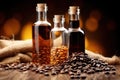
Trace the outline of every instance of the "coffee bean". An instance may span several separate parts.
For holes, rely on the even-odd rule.
[[[116,71],[116,68],[112,67],[114,68],[111,68],[112,71]]]
[[[75,73],[77,72],[77,69],[72,69],[71,71]]]
[[[88,69],[87,74],[92,74],[96,71],[92,70],[89,70]]]
[[[116,75],[116,71],[111,71],[110,73],[114,75]]]
[[[96,68],[95,71],[96,72],[100,72],[103,71],[99,68]]]
[[[109,75],[111,73],[109,71],[105,71],[104,74]]]
[[[44,74],[45,76],[49,76],[49,73],[45,72]]]
[[[9,70],[9,67],[6,67],[3,69],[8,70]]]
[[[69,74],[71,75],[75,75],[73,74],[75,73],[70,71]]]
[[[80,77],[81,76],[77,75],[76,74],[75,79],[80,79]]]
[[[70,75],[70,79],[75,79],[74,75]]]
[[[111,68],[107,67],[103,70],[108,71],[110,71],[110,69]]]
[[[4,64],[0,65],[0,68],[8,70],[11,69],[20,69],[18,70],[23,71],[30,70],[37,73],[42,74],[46,76],[49,76],[49,72],[51,72],[51,75],[56,75],[60,73],[61,74],[68,74],[70,75],[70,79],[76,79],[80,78],[82,79],[86,79],[87,75],[85,74],[93,74],[98,72],[102,72],[107,75],[110,74],[111,74],[115,75],[116,73],[116,68],[112,65],[107,65],[109,64],[104,62],[104,61],[97,59],[93,59],[89,57],[86,53],[80,52],[82,53],[76,52],[71,56],[67,58],[69,59],[64,60],[62,63],[58,63],[57,65],[41,65],[38,63],[31,63],[33,62],[27,63],[20,63]],[[59,51],[63,51],[62,50],[58,50],[57,55]],[[62,54],[61,52],[60,54]]]
[[[80,75],[81,74],[81,70],[77,70],[77,75]]]
[[[80,78],[82,79],[86,79],[87,75],[85,74],[81,74]]]
[[[51,74],[52,75],[57,75],[57,72],[56,71],[52,71]]]
[[[39,70],[39,72],[37,73],[43,74],[45,72],[43,70]]]
[[[70,71],[67,69],[65,69],[65,73],[68,73]]]
[[[27,71],[27,69],[25,68],[21,69],[24,71]]]
[[[37,69],[38,68],[34,67],[30,69],[33,71],[36,71]]]
[[[66,73],[65,72],[65,70],[63,69],[59,72],[62,74]]]

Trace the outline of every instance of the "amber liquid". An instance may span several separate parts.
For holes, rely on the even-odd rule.
[[[69,56],[73,55],[72,54],[72,53],[77,52],[85,52],[85,36],[83,32],[81,31],[83,30],[81,30],[77,29],[79,30],[69,31]],[[75,27],[75,29],[79,27],[79,21],[70,21],[70,26],[73,30]]]
[[[67,59],[68,55],[67,39],[67,30],[66,29],[60,30],[58,30],[52,29],[51,34],[51,54],[50,61],[51,65],[57,65],[62,63]]]
[[[50,34],[51,26],[50,26],[47,24],[39,24],[41,25],[35,24],[37,25],[33,25],[32,30],[32,35],[33,47],[33,51],[32,60],[34,63],[45,64],[50,64]]]

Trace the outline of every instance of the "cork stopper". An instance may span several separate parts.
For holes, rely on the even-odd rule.
[[[69,14],[75,14],[80,12],[79,6],[70,6],[69,9]]]
[[[36,11],[47,11],[47,4],[45,3],[37,3]]]
[[[54,17],[53,21],[57,23],[62,22],[60,21],[64,22],[65,20],[64,15],[54,15]]]

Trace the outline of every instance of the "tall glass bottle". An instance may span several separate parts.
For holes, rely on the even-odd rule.
[[[49,64],[50,62],[50,37],[51,23],[50,24],[47,20],[47,5],[44,3],[38,3],[36,8],[37,16],[37,21],[33,24],[32,31],[32,35],[33,47],[33,51],[32,60],[34,63],[45,64]]]
[[[69,23],[68,36],[68,40],[69,52],[69,56],[73,55],[72,54],[72,53],[77,52],[85,52],[85,36],[84,31],[80,28],[79,23],[80,25],[79,20],[80,20],[79,17],[80,10],[78,6],[70,6],[69,9],[69,13],[68,11],[69,15]]]
[[[67,59],[68,53],[68,49],[67,45],[68,47],[68,42],[67,38],[68,32],[66,28],[64,26],[65,19],[63,15],[54,15],[53,22],[54,20],[54,28],[52,28],[51,33],[51,59],[50,57],[51,63],[52,65],[56,65],[61,63]]]

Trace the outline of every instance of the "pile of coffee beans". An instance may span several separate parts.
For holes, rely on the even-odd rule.
[[[66,60],[68,55],[67,56],[68,50],[69,49],[65,46],[58,46],[60,47],[55,47],[51,48],[51,52],[50,63],[52,65],[56,65],[60,63],[64,63],[62,62]]]
[[[116,73],[116,69],[113,65],[109,65],[108,63],[102,61],[102,60],[88,58],[90,57],[85,53],[81,52],[81,53],[76,52],[74,53],[73,54],[73,55],[63,62],[63,63],[55,65],[55,66],[48,65],[44,65],[40,66],[39,64],[27,63],[16,63],[8,64],[0,65],[0,68],[3,69],[7,70],[12,69],[17,69],[21,71],[23,71],[30,70],[40,74],[42,74],[46,76],[49,76],[51,73],[51,75],[64,74],[69,74],[71,79],[81,79],[79,78],[85,79],[87,76],[84,74],[92,74],[100,72],[102,72],[107,75],[110,74],[111,74],[115,75]]]
[[[41,52],[37,54],[35,53],[32,54],[32,60],[34,63],[45,64],[49,64],[50,62],[50,54],[49,50],[50,52],[50,47],[46,46],[43,47],[42,45],[40,48],[39,46],[39,52]]]

